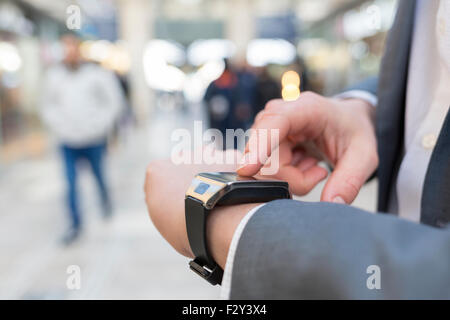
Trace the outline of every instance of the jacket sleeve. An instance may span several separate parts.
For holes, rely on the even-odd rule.
[[[370,77],[359,83],[348,88],[344,91],[350,91],[355,90],[366,91],[374,95],[375,96],[377,96],[378,82],[378,77],[374,76],[376,77]]]
[[[291,200],[277,200],[267,204],[257,211],[246,225],[238,244],[233,266],[230,299],[450,299],[450,229],[438,229],[406,221],[384,214],[374,214],[349,206],[330,203],[309,203]]]
[[[342,92],[334,96],[336,98],[345,99],[354,98],[361,99],[366,101],[373,106],[377,106],[378,102],[377,91],[378,81],[378,77],[373,77],[365,80],[361,82],[356,85],[349,87]]]

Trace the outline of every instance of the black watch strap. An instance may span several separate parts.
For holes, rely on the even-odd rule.
[[[191,249],[195,257],[195,259],[189,262],[189,265],[192,270],[209,282],[214,285],[221,284],[223,273],[223,271],[210,255],[207,248],[206,237],[206,219],[210,211],[203,206],[202,202],[194,198],[188,196],[185,200],[186,225],[188,238]]]

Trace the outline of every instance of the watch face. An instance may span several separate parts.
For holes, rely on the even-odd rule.
[[[213,202],[215,199],[220,197],[222,192],[226,190],[227,186],[233,183],[237,183],[250,182],[256,181],[256,179],[252,177],[242,177],[233,172],[210,172],[206,173],[201,173],[196,176],[192,182],[191,185],[186,194],[186,196],[190,196],[200,200],[206,204]]]
[[[217,203],[223,204],[227,203],[232,204],[254,202],[263,202],[283,198],[290,198],[290,194],[288,188],[288,183],[277,180],[258,180],[252,177],[242,177],[233,172],[208,172],[206,173],[200,173],[195,177],[186,193],[186,197],[190,197],[201,201],[206,208],[210,209]],[[223,196],[231,195],[227,198]]]

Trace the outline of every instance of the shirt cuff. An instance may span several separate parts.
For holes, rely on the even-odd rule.
[[[248,212],[241,221],[235,231],[231,242],[227,257],[223,278],[222,280],[220,298],[228,301],[230,295],[231,283],[232,271],[234,262],[234,258],[237,248],[239,240],[244,229],[247,223],[250,219],[261,207],[266,204],[261,204]]]
[[[365,101],[375,107],[377,105],[378,101],[378,100],[377,96],[368,91],[360,90],[349,90],[334,96],[334,98],[343,99],[360,99]]]

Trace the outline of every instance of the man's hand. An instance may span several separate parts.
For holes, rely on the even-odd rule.
[[[293,193],[301,195],[308,193],[322,180],[327,176],[326,170],[317,165],[319,159],[307,155],[299,144],[311,141],[325,156],[333,165],[334,169],[322,192],[321,200],[326,201],[350,204],[356,197],[361,187],[378,166],[378,157],[373,122],[373,107],[366,102],[358,99],[341,100],[326,98],[310,92],[304,92],[297,101],[287,102],[280,100],[271,100],[256,118],[252,129],[279,129],[279,141],[271,141],[270,134],[267,135],[267,141],[258,141],[258,134],[252,134],[248,145],[267,146],[265,150],[253,150],[247,147],[244,162],[237,171],[240,175],[251,176],[257,174],[266,163],[275,148],[280,148],[280,168],[275,177],[287,181]]]
[[[147,169],[145,185],[146,204],[153,223],[165,239],[182,255],[193,258],[193,254],[189,244],[186,230],[184,200],[186,191],[195,175],[201,172],[219,171],[226,172],[231,172],[235,171],[241,156],[236,150],[230,150],[225,153],[233,153],[236,160],[234,164],[207,165],[203,164],[183,164],[175,165],[169,159],[151,162]],[[208,247],[215,261],[224,268],[229,246],[236,227],[247,212],[259,204],[244,204],[214,209],[209,216],[207,222],[207,235]],[[221,154],[223,151],[214,151]]]

